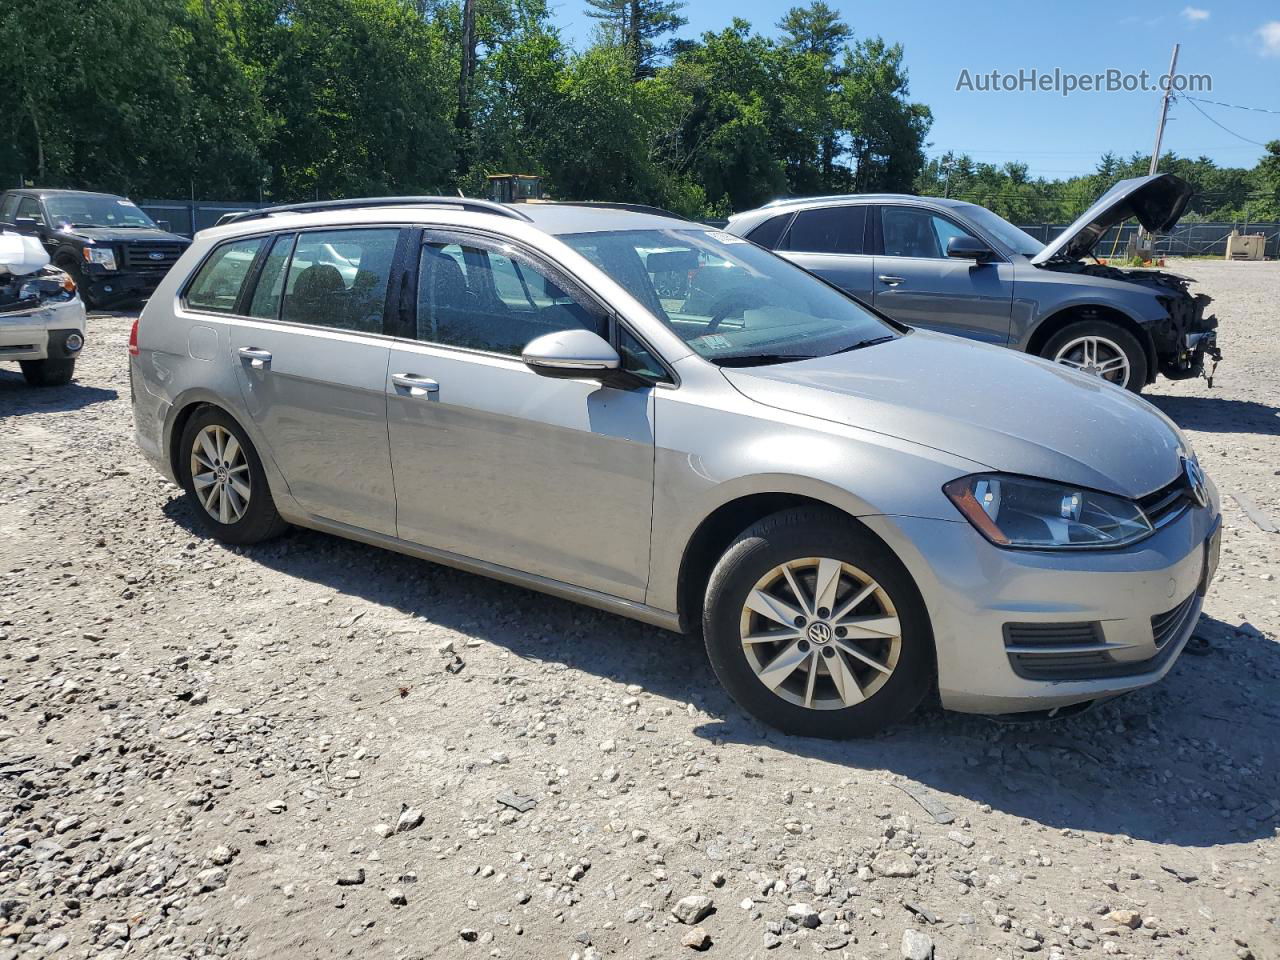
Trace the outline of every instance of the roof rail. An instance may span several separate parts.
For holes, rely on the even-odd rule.
[[[386,207],[406,207],[421,206],[448,207],[471,212],[483,212],[531,222],[531,217],[506,205],[491,201],[470,198],[442,196],[407,196],[401,197],[356,198],[298,203],[273,206],[227,214],[218,219],[217,226],[259,219],[278,214],[320,212],[338,210]]]
[[[690,218],[656,206],[632,203],[607,201],[563,201],[557,200],[550,202],[555,205],[602,208],[607,209],[616,209],[630,212],[651,214],[689,222]]]

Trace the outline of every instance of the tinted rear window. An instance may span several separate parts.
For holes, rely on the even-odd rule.
[[[747,238],[760,245],[770,249],[776,248],[784,230],[791,216],[790,212],[768,219],[747,234]]]
[[[799,211],[788,233],[783,248],[795,252],[839,254],[859,254],[863,252],[863,235],[866,216],[866,207],[861,205],[845,205]]]

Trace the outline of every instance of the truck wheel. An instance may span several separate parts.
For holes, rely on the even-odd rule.
[[[1041,356],[1083,373],[1094,375],[1139,394],[1147,382],[1148,369],[1146,353],[1132,333],[1117,324],[1106,321],[1086,320],[1070,323],[1051,337],[1041,350]]]
[[[176,465],[181,484],[192,501],[199,523],[217,539],[237,545],[253,544],[278,535],[289,527],[277,512],[260,459],[243,429],[225,411],[209,406],[196,412],[188,421],[183,432]]]
[[[797,508],[776,513],[747,528],[728,548],[711,574],[705,601],[703,631],[709,658],[719,681],[742,707],[764,722],[795,735],[838,739],[872,734],[910,715],[931,687],[936,662],[929,618],[918,590],[903,565],[883,543],[844,515],[819,508]]]
[[[64,385],[71,381],[74,371],[75,359],[49,359],[20,361],[20,366],[25,379],[29,385],[43,387]]]

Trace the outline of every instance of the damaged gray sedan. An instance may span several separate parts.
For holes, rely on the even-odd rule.
[[[1187,182],[1169,173],[1120,181],[1047,246],[982,206],[957,200],[896,195],[865,195],[784,200],[731,218],[727,230],[774,250],[902,323],[1014,348],[1049,359],[1137,392],[1161,375],[1174,380],[1198,376],[1222,358],[1216,342],[1217,318],[1207,313],[1210,297],[1190,291],[1191,280],[1162,270],[1116,268],[1092,257],[1095,246],[1111,227],[1135,217],[1151,233],[1167,232],[1179,221],[1194,191]]]

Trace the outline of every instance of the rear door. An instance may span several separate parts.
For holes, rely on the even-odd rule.
[[[388,281],[403,231],[396,227],[364,227],[356,229],[321,229],[277,236],[255,263],[256,285],[230,331],[232,355],[245,405],[300,506],[317,517],[389,535],[395,533],[395,500],[386,427],[385,385],[391,344],[384,331]]]
[[[776,252],[822,277],[852,295],[868,303],[872,301],[873,258],[866,247],[865,230],[868,206],[864,204],[844,204],[798,211],[776,247]]]
[[[581,327],[617,336],[606,312],[551,264],[503,240],[470,232],[426,231],[403,338],[393,346],[385,388],[398,509],[398,536],[430,547],[636,601],[643,600],[647,581],[654,456],[653,387],[617,389],[592,380],[549,379],[531,372],[519,358],[526,343],[545,333]]]
[[[973,236],[969,231],[952,219],[925,207],[887,204],[878,207],[877,252],[874,259],[874,306],[902,323],[1003,345],[1009,341],[1013,288],[1013,265],[1002,260],[983,263],[945,256],[947,243],[952,236]]]

